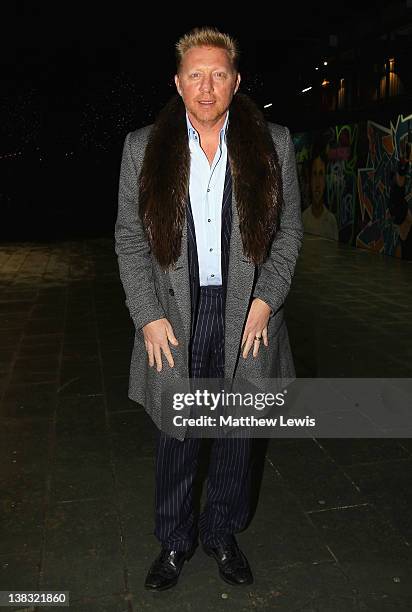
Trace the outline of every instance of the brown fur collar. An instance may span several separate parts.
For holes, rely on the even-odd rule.
[[[234,194],[236,198],[244,255],[258,265],[265,260],[278,226],[282,196],[281,174],[277,155],[269,129],[262,113],[250,98],[244,94],[236,93],[231,104],[227,136],[228,156],[231,167]],[[185,222],[185,210],[189,189],[190,167],[190,155],[184,105],[180,95],[175,95],[161,112],[151,131],[139,180],[139,213],[153,253],[162,267],[166,268],[174,264],[180,255],[182,230]]]

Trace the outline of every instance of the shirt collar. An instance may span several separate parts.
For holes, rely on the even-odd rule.
[[[199,135],[196,129],[192,125],[189,118],[187,111],[186,114],[186,118],[188,134],[189,139],[194,141],[199,142]],[[225,122],[220,131],[220,141],[223,137],[226,141],[226,135],[228,126],[229,114],[229,109],[226,114]]]

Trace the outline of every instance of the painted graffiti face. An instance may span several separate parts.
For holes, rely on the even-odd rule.
[[[312,203],[318,206],[322,204],[324,196],[326,179],[325,175],[326,171],[325,163],[323,161],[319,156],[313,160],[311,170],[311,187]]]

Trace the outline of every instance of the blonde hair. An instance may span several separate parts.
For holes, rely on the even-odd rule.
[[[221,48],[227,51],[230,60],[234,69],[238,71],[239,56],[240,52],[238,43],[234,38],[227,34],[220,32],[217,28],[205,26],[203,27],[197,27],[180,37],[175,46],[176,52],[176,60],[177,72],[179,72],[184,54],[191,48],[204,46]]]

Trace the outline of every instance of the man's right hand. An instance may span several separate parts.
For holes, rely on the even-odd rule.
[[[150,367],[154,367],[154,363],[156,360],[156,368],[159,373],[162,369],[162,350],[171,368],[174,367],[174,361],[169,346],[170,341],[174,346],[178,346],[178,342],[175,336],[171,325],[165,317],[151,322],[145,325],[142,329]]]

